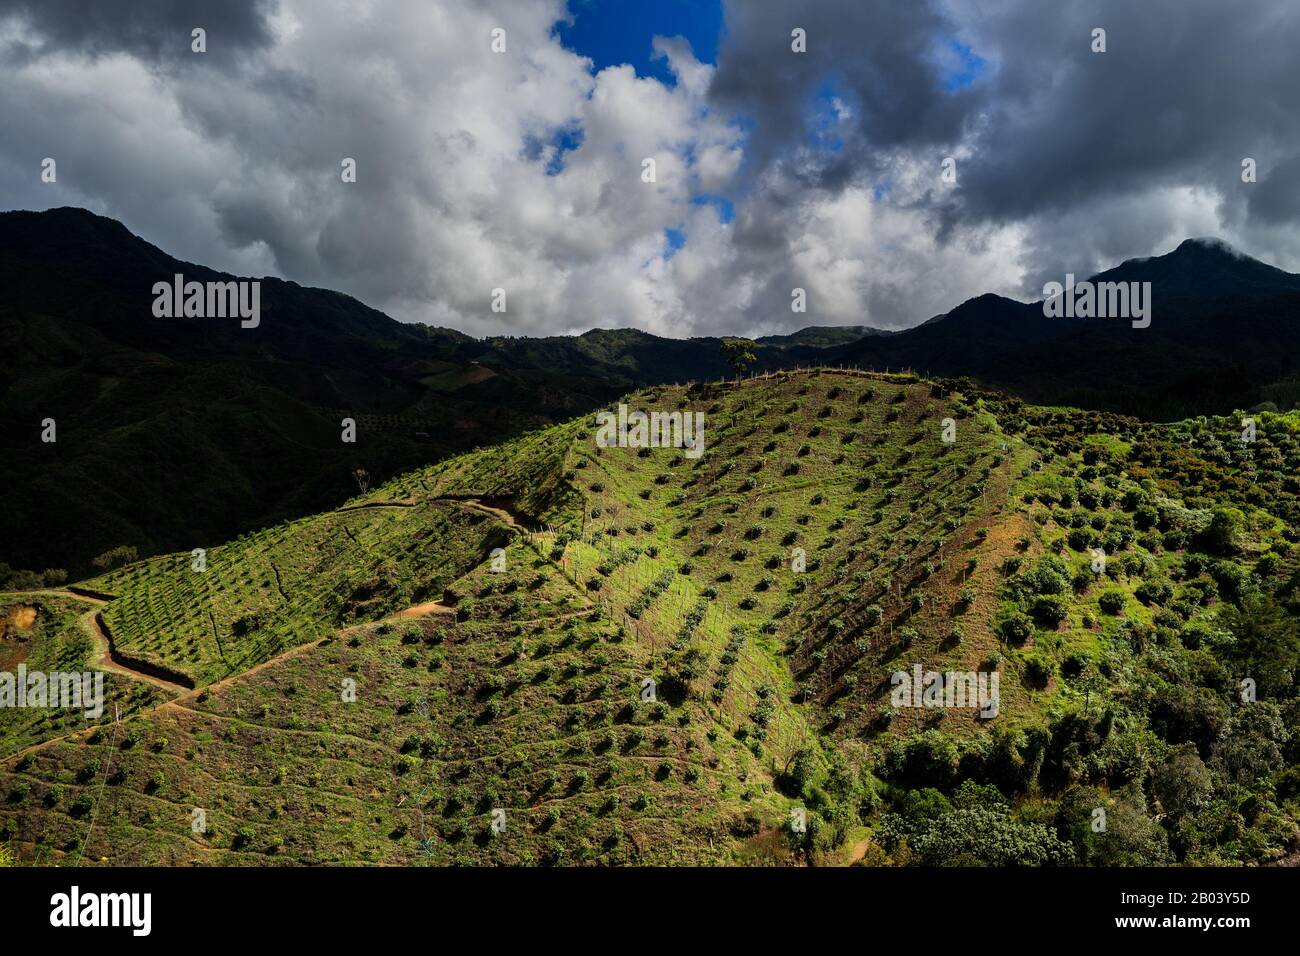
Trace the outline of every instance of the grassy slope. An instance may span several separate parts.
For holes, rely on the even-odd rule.
[[[169,555],[135,564],[87,582],[88,589],[119,596],[104,609],[104,619],[120,654],[171,670],[199,685],[239,673],[291,647],[320,638],[353,621],[373,619],[439,595],[445,586],[478,563],[508,536],[486,516],[446,502],[406,503],[338,511],[277,526],[207,551],[205,570],[197,571],[191,553]]]
[[[19,664],[25,664],[29,672],[63,673],[95,669],[92,641],[83,618],[92,609],[86,602],[51,592],[28,596],[0,595],[0,671],[15,673]],[[157,690],[144,682],[127,680],[108,673],[104,680],[105,710],[99,720],[87,721],[82,710],[35,708],[0,708],[0,755],[10,756],[30,746],[61,736],[80,733],[92,725],[105,725],[112,720],[115,706],[124,716],[155,706],[163,697]]]
[[[782,833],[792,807],[812,804],[835,835],[806,843],[823,860],[873,816],[839,815],[829,790],[846,764],[865,790],[846,788],[864,811],[902,782],[885,758],[923,729],[983,748],[989,727],[970,712],[888,709],[888,674],[918,662],[933,668],[1001,670],[1002,712],[992,724],[1020,766],[1060,768],[1024,736],[1079,711],[1145,720],[1162,680],[1197,685],[1201,653],[1158,629],[1211,627],[1217,601],[1179,553],[1177,532],[1124,534],[1137,507],[1124,492],[1180,485],[1190,497],[1226,494],[1240,461],[1172,479],[1158,427],[1030,408],[907,378],[823,372],[726,385],[655,389],[628,397],[631,407],[706,411],[706,454],[695,461],[672,449],[597,449],[590,423],[573,422],[405,475],[351,503],[419,502],[418,508],[364,508],[301,521],[209,553],[211,578],[190,573],[185,555],[136,566],[96,585],[121,596],[107,607],[143,650],[207,683],[303,641],[321,642],[115,728],[127,737],[62,741],[7,769],[0,787],[27,790],[0,807],[0,818],[23,855],[48,861],[79,848],[94,767],[111,781],[87,853],[120,862],[623,862],[788,861],[792,849]],[[202,581],[201,599],[231,623],[261,608],[265,618],[233,645],[238,665],[205,651],[198,605],[176,597]],[[1294,572],[1279,518],[1248,501],[1246,567],[1272,545],[1275,579]],[[1048,558],[1061,561],[1071,584],[1055,594],[1064,621],[1053,627],[1034,619],[1042,576],[1030,576]],[[1279,416],[1257,450],[1271,477],[1295,457],[1294,422]],[[484,557],[506,523],[482,507],[510,509],[518,526],[501,574]],[[329,604],[340,583],[362,584],[379,575],[382,598]],[[376,623],[381,616],[441,595],[448,610]],[[130,620],[171,604],[174,639]],[[1026,821],[1050,817],[1055,800],[1031,796],[1015,812]],[[1084,574],[1094,544],[1112,552],[1104,583]],[[1006,640],[1001,622],[1020,613],[1031,620],[1028,636]],[[208,834],[189,833],[190,807],[208,810]],[[1121,615],[1100,610],[1103,590],[1123,595]],[[492,809],[505,810],[507,834],[490,834]],[[276,601],[273,564],[294,597]],[[346,677],[358,682],[355,705],[339,698]],[[657,701],[640,700],[645,678],[657,681]],[[1206,690],[1229,698],[1232,686],[1215,677]],[[807,570],[791,570],[795,547],[807,551]],[[940,440],[945,418],[955,422],[956,443]],[[1295,504],[1279,486],[1274,513]],[[1169,595],[1140,587],[1171,580]]]

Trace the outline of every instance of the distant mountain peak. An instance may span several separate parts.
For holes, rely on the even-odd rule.
[[[1259,262],[1239,250],[1223,239],[1212,236],[1186,238],[1173,249],[1168,252],[1151,256],[1136,256],[1122,260],[1118,265],[1097,274],[1104,275],[1118,269],[1152,263],[1171,262],[1183,262],[1191,260],[1236,260],[1250,262]]]
[[[1238,259],[1249,260],[1253,258],[1238,250],[1226,241],[1218,237],[1208,236],[1204,237],[1191,237],[1184,240],[1171,254],[1213,253],[1226,254]]]
[[[156,248],[131,232],[122,222],[80,207],[65,206],[42,210],[22,210],[0,211],[0,237],[11,237],[16,245],[23,246],[35,239],[67,243],[74,240],[113,243],[139,244],[150,249]]]
[[[1249,256],[1218,237],[1196,237],[1183,240],[1175,249],[1158,256],[1129,259],[1090,278],[1094,281],[1151,281],[1159,297],[1167,301],[1171,299],[1197,299],[1205,302],[1300,291],[1300,277]]]
[[[933,317],[923,324],[927,324],[944,319],[948,317],[969,314],[981,314],[1009,305],[1016,306],[1022,304],[1017,301],[992,292],[985,292],[965,300],[947,313]]]

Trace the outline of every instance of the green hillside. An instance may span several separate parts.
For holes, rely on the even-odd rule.
[[[1158,425],[1106,414],[1036,407],[960,382],[824,370],[638,391],[622,400],[632,410],[704,414],[704,448],[602,447],[589,417],[407,473],[336,510],[210,548],[201,572],[188,552],[140,562],[81,585],[107,604],[72,595],[10,595],[3,607],[40,607],[6,630],[2,650],[27,633],[70,634],[97,610],[120,668],[108,681],[161,699],[88,729],[14,723],[1,711],[0,831],[19,859],[163,863],[945,863],[1005,864],[1266,863],[1300,844],[1300,709],[1296,697],[1300,415],[1258,415],[1248,442],[1239,416]],[[998,687],[995,708],[906,706],[894,700],[895,675],[919,667]],[[204,810],[207,831],[191,830],[193,809]]]
[[[492,548],[507,541],[509,535],[485,514],[450,502],[375,502],[281,525],[212,549],[204,555],[205,569],[198,570],[193,553],[170,555],[129,566],[85,583],[93,591],[117,596],[103,610],[103,620],[120,655],[170,670],[180,683],[197,686],[246,670],[294,646],[324,637],[354,621],[370,620],[440,595],[445,586],[485,559]]]

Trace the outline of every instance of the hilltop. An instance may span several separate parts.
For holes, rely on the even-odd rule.
[[[1260,414],[1248,443],[1236,418],[1200,418],[1163,426],[1112,414],[1033,406],[963,381],[823,370],[636,390],[621,399],[632,409],[704,413],[705,449],[600,447],[590,415],[402,474],[327,513],[280,524],[206,551],[202,571],[189,550],[131,564],[65,590],[7,595],[0,603],[7,653],[93,664],[102,635],[123,720],[0,720],[0,829],[22,859],[141,863],[920,863],[1083,864],[1270,862],[1298,845],[1300,708],[1296,706],[1300,416]],[[995,710],[898,705],[894,674],[931,671],[999,678]],[[204,810],[207,830],[191,830],[192,809]]]
[[[0,585],[9,577],[20,586],[57,582],[91,573],[94,559],[111,552],[151,555],[180,548],[195,539],[214,543],[279,521],[335,507],[358,489],[352,473],[361,467],[376,483],[421,465],[579,414],[646,382],[720,377],[726,370],[717,339],[673,340],[630,330],[597,330],[578,337],[476,339],[453,330],[400,323],[346,295],[262,277],[260,325],[245,330],[238,321],[153,317],[151,288],[159,280],[233,281],[239,278],[174,258],[113,220],[82,209],[62,208],[39,212],[0,212],[0,338],[7,346],[0,373],[0,454],[9,470],[6,506],[0,513]],[[762,344],[758,351],[805,362],[820,346],[844,342],[846,334],[821,331]],[[40,441],[46,418],[57,423],[57,443]],[[342,443],[343,419],[356,422],[355,443]]]
[[[0,584],[29,588],[74,579],[129,558],[179,550],[195,541],[213,543],[337,506],[358,489],[438,460],[585,413],[643,386],[715,380],[731,373],[716,337],[672,339],[632,329],[595,329],[577,336],[475,338],[451,329],[402,324],[344,294],[261,278],[262,321],[248,330],[235,321],[153,317],[151,289],[158,280],[233,281],[238,278],[176,259],[113,220],[76,208],[41,212],[0,212],[0,335],[8,347],[0,379],[0,453],[10,470],[8,505],[0,514]],[[1035,402],[1120,411],[1153,421],[1265,404],[1284,409],[1298,404],[1300,278],[1236,253],[1216,241],[1189,240],[1165,256],[1127,262],[1094,278],[1153,282],[1154,312],[1150,329],[1132,329],[1125,322],[1046,319],[1040,306],[985,294],[914,328],[892,333],[864,326],[818,327],[757,339],[754,369],[768,371],[815,366],[912,370],[932,376],[966,376]],[[57,423],[57,442],[41,441],[45,420]],[[355,442],[343,442],[344,419],[355,422]]]

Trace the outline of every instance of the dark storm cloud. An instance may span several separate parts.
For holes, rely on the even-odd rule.
[[[37,42],[26,47],[27,56],[36,56],[46,51],[95,55],[127,53],[148,61],[171,60],[191,52],[191,30],[200,26],[208,33],[207,55],[219,60],[246,49],[266,46],[271,40],[266,18],[272,0],[72,0],[0,0],[0,21],[16,19],[37,35]]]
[[[1068,239],[1097,256],[1144,254],[1185,216],[1174,200],[1146,205],[1146,223],[1122,223],[1122,208],[1088,222],[1081,211],[1159,190],[1196,189],[1214,197],[1224,229],[1294,223],[1300,216],[1299,160],[1300,112],[1293,107],[1300,74],[1294,43],[1300,32],[1300,4],[1280,0],[1245,5],[1211,0],[1110,0],[1065,4],[1026,0],[963,0],[959,3],[821,0],[798,6],[773,0],[735,0],[727,5],[727,31],[711,96],[716,106],[743,112],[754,122],[749,157],[753,177],[776,163],[800,184],[833,190],[870,181],[902,154],[933,174],[933,186],[896,200],[932,210],[941,237],[963,226],[1026,223],[1031,247],[1059,244],[1049,220],[1071,220],[1086,233]],[[805,148],[816,142],[816,115],[807,108],[828,90],[841,94],[854,113],[836,149]],[[987,62],[968,85],[952,83],[938,54],[956,40]],[[948,190],[938,180],[939,164],[948,153],[958,153],[958,189]],[[1243,184],[1240,164],[1246,156],[1258,161],[1259,183]],[[790,30],[807,29],[808,53],[790,53]],[[1105,29],[1107,52],[1092,53],[1092,29]]]
[[[1127,257],[1165,252],[1183,237],[1207,232],[1231,233],[1254,254],[1292,262],[1298,251],[1294,228],[1299,210],[1294,174],[1300,122],[1293,100],[1300,83],[1300,60],[1294,56],[1294,38],[1300,34],[1300,5],[1282,0],[1244,5],[1216,0],[1101,0],[1083,4],[986,4],[985,15],[969,19],[971,42],[998,63],[980,86],[986,97],[957,188],[940,203],[945,228],[975,222],[1026,224],[1027,293],[1034,293],[1044,274],[1101,268]],[[1243,183],[1241,176],[1243,158],[1257,161],[1259,183]],[[1092,30],[1105,29],[1106,53],[1091,52]]]
[[[1270,223],[1280,223],[1300,221],[1300,154],[1286,159],[1275,166],[1265,174],[1261,173],[1258,185],[1250,191],[1248,207],[1251,216]]]
[[[1257,158],[1261,174],[1292,154],[1300,132],[1300,113],[1294,109],[1294,93],[1300,86],[1300,59],[1294,55],[1295,38],[1300,35],[1300,5],[1286,2],[1239,4],[1210,0],[1107,0],[1088,4],[1021,4],[971,22],[979,41],[995,47],[1000,66],[984,83],[987,96],[975,160],[966,165],[960,196],[971,214],[1013,219],[1069,206],[1096,196],[1170,185],[1200,185],[1220,191],[1230,204],[1244,202],[1250,194],[1240,177],[1242,158]],[[1091,53],[1091,30],[1106,29],[1107,53]]]
[[[715,107],[741,114],[753,123],[748,156],[756,168],[816,139],[831,96],[839,97],[854,114],[849,138],[799,170],[808,184],[835,187],[851,180],[882,151],[896,147],[955,141],[976,98],[967,90],[947,91],[938,54],[955,29],[934,0],[811,0],[797,5],[777,0],[732,0],[726,7],[726,37],[719,52],[718,68],[710,93]],[[796,27],[806,31],[807,53],[793,53],[791,33]]]

